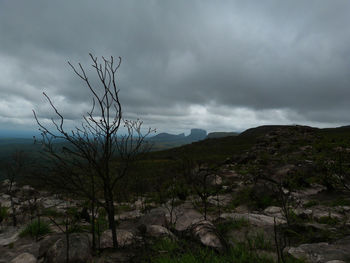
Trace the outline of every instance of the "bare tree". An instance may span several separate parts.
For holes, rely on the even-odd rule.
[[[183,161],[183,170],[184,176],[187,181],[194,192],[200,199],[203,206],[203,212],[205,221],[207,218],[208,202],[209,196],[215,196],[221,189],[220,185],[215,184],[217,173],[217,168],[208,166],[208,164],[203,163],[194,161],[189,159]],[[214,184],[212,183],[214,179]]]
[[[121,57],[116,64],[113,57],[107,59],[102,56],[102,63],[98,62],[98,58],[89,53],[92,61],[92,66],[96,72],[100,86],[96,88],[89,79],[82,65],[79,63],[77,68],[68,62],[77,76],[81,78],[88,88],[92,97],[92,103],[91,110],[84,115],[82,124],[69,131],[64,127],[65,119],[47,94],[43,93],[56,114],[56,118],[51,119],[53,128],[43,125],[33,109],[33,113],[42,134],[41,142],[46,155],[60,170],[54,181],[68,191],[83,195],[91,200],[92,224],[95,220],[94,210],[97,203],[105,209],[108,217],[109,227],[112,232],[113,246],[117,248],[116,224],[114,219],[115,213],[114,203],[115,199],[114,192],[119,181],[127,175],[129,170],[139,154],[150,149],[145,141],[146,136],[155,130],[149,129],[143,134],[141,130],[143,122],[138,119],[134,121],[124,119],[122,113],[122,107],[119,97],[119,90],[117,86],[116,73],[121,63]],[[96,196],[97,188],[101,190],[104,200],[100,201]],[[58,141],[66,144],[54,144]],[[95,233],[93,224],[91,233]],[[124,134],[120,133],[124,128]]]
[[[16,181],[23,173],[25,166],[25,161],[24,163],[25,156],[23,152],[24,151],[20,151],[16,150],[12,155],[11,159],[7,165],[6,169],[7,189],[6,193],[10,196],[10,200],[11,210],[12,220],[13,226],[17,226],[17,212],[15,206],[15,194],[14,187],[16,183]]]

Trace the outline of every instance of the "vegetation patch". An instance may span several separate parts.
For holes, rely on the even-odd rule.
[[[49,223],[45,221],[34,220],[26,226],[20,233],[20,237],[27,237],[25,236],[35,237],[42,236],[51,233],[51,229]]]

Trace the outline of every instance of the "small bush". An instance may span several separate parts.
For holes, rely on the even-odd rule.
[[[335,225],[340,221],[336,218],[329,216],[323,216],[325,217],[321,217],[317,220],[318,222],[318,223],[330,225],[334,226]]]
[[[314,206],[319,205],[319,202],[315,200],[311,200],[306,203],[304,205],[305,208],[309,208]]]
[[[9,215],[8,211],[8,207],[5,207],[0,205],[0,223],[6,219],[7,219]]]
[[[51,233],[51,231],[49,223],[45,221],[41,221],[35,220],[30,223],[21,231],[20,236],[20,237],[24,237],[28,236],[35,237],[42,236],[46,234]]]
[[[337,199],[331,202],[330,205],[334,207],[337,206],[350,206],[350,200],[342,198],[337,198]]]

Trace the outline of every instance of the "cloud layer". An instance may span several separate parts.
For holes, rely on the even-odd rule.
[[[89,107],[91,100],[88,91],[80,79],[76,77],[66,62],[81,62],[87,69],[91,64],[88,55],[89,51],[98,56],[121,56],[123,60],[119,73],[120,94],[126,116],[142,118],[145,123],[161,131],[182,132],[192,127],[201,127],[213,131],[234,131],[264,124],[308,124],[322,127],[348,124],[350,120],[350,32],[348,28],[350,21],[350,2],[346,0],[240,1],[178,0],[139,1],[133,0],[106,0],[97,2],[92,0],[58,1],[35,0],[31,1],[15,1],[5,0],[0,3],[0,128],[31,129],[36,126],[30,110],[34,108],[43,119],[52,116],[52,111],[42,95],[44,90],[70,121],[77,121]]]

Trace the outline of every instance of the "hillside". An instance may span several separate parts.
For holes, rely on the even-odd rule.
[[[0,235],[0,253],[6,261],[26,251],[34,255],[37,248],[44,252],[35,257],[40,260],[50,260],[55,255],[64,255],[64,236],[51,219],[64,223],[66,218],[73,220],[75,228],[72,234],[72,255],[79,255],[80,262],[85,262],[92,258],[98,262],[116,262],[122,258],[126,262],[230,262],[263,263],[268,262],[309,263],[350,262],[350,127],[323,129],[304,126],[262,126],[250,129],[236,136],[207,139],[167,150],[151,152],[141,156],[124,179],[118,182],[115,193],[115,219],[118,223],[118,242],[123,245],[116,250],[111,249],[111,236],[103,210],[96,221],[99,227],[99,248],[96,253],[81,248],[91,247],[88,234],[91,225],[86,221],[91,215],[82,196],[35,183],[40,178],[36,173],[30,182],[36,189],[18,184],[13,193],[17,201],[16,208],[24,213],[18,216],[22,228],[10,228],[11,217],[5,217],[4,230]],[[18,235],[24,226],[31,227],[30,213],[25,209],[34,197],[41,210],[40,219],[52,232],[45,232],[38,237],[32,233]],[[11,203],[4,183],[0,189],[0,204],[9,208]],[[97,191],[99,199],[104,197]],[[49,174],[45,170],[45,179]]]

